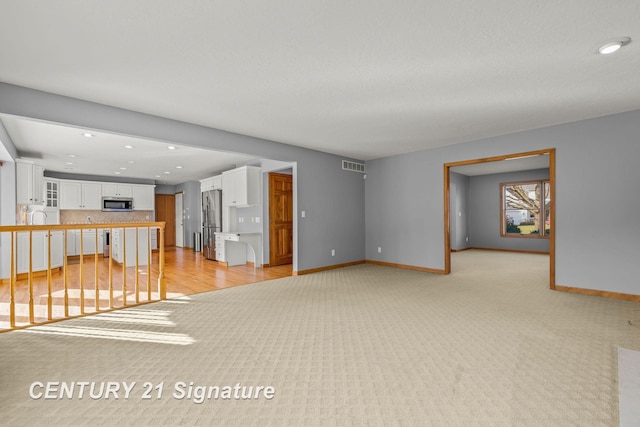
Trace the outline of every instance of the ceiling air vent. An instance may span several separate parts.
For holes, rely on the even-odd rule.
[[[346,160],[342,160],[342,169],[345,170],[356,172],[364,173],[366,172],[365,168],[365,164]]]

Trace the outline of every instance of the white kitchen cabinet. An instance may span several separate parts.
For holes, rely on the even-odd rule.
[[[102,193],[102,197],[133,197],[133,186],[129,184],[101,183]]]
[[[224,243],[224,235],[220,233],[215,233],[215,253],[216,261],[225,262],[227,262]]]
[[[97,243],[97,250],[98,254],[102,253],[103,249],[103,229],[98,230],[98,234],[96,239],[96,229],[82,229],[82,251],[83,255],[94,255],[96,252],[96,241]],[[77,230],[76,235],[76,247],[79,255],[80,249],[80,230]]]
[[[79,249],[76,245],[76,230],[67,230],[66,235],[66,255],[69,256],[74,256],[79,255]]]
[[[220,174],[213,177],[212,176],[213,185],[213,189],[222,189],[222,174]]]
[[[81,241],[82,243],[82,255],[94,255],[96,252],[96,229],[83,229],[81,238],[81,232],[78,228],[77,230],[67,230],[67,256],[75,256],[80,255],[81,247]],[[98,254],[101,254],[103,250],[104,234],[103,229],[98,229],[97,246]]]
[[[46,208],[54,209],[58,209],[60,207],[59,202],[59,181],[45,178],[44,181],[44,200]]]
[[[63,265],[63,231],[54,231],[50,233],[46,231],[33,231],[32,236],[31,248],[29,244],[29,232],[21,232],[17,233],[17,274],[29,273],[29,260],[31,256],[31,272],[43,271],[48,269],[49,261],[48,257],[49,251],[49,239],[51,239],[51,268],[56,268]]]
[[[64,231],[60,230],[56,231],[52,231],[49,235],[51,242],[51,260],[52,268],[61,266],[63,265],[64,255],[63,253],[64,249]]]
[[[31,256],[32,271],[40,271],[46,269],[45,260],[45,247],[44,243],[45,239],[46,231],[33,231],[31,245],[29,243],[29,232],[21,232],[17,233],[17,274],[29,272],[29,260]]]
[[[83,191],[81,182],[71,181],[61,181],[60,186],[60,205],[61,209],[83,209],[83,201],[82,197]]]
[[[255,268],[259,268],[262,263],[262,237],[261,233],[247,232],[234,233],[219,232],[215,233],[216,257],[216,261],[225,262],[229,267],[239,265],[244,265],[248,261],[253,262]]]
[[[111,239],[113,260],[121,264],[126,261],[126,266],[131,267],[136,266],[136,251],[138,257],[137,261],[139,266],[147,265],[149,257],[149,236],[148,234],[149,230],[145,227],[137,229],[138,239],[137,252],[136,249],[136,228],[125,228],[113,229]]]
[[[151,248],[153,251],[158,250],[158,228],[150,228],[151,232],[150,239]]]
[[[218,189],[222,189],[222,174],[200,180],[201,186],[201,192],[209,191],[211,190]]]
[[[201,192],[204,192],[209,191],[214,189],[214,186],[213,177],[212,177],[200,180],[201,186]]]
[[[31,163],[16,161],[16,204],[33,205],[43,204],[43,174],[44,170],[41,166]]]
[[[74,210],[101,210],[102,187],[101,189],[101,183],[75,181],[60,181],[60,208]]]
[[[155,190],[153,185],[132,185],[133,209],[136,210],[144,210],[151,211],[155,209]]]
[[[260,179],[260,167],[250,166],[244,166],[229,171],[223,172],[222,175],[223,204],[230,207],[247,207],[259,205],[261,202]]]

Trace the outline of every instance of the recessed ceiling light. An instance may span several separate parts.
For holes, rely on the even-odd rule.
[[[165,171],[164,174],[170,174],[170,172],[169,171]]]
[[[73,163],[71,162],[67,162],[64,164],[69,165],[73,165]]]
[[[87,132],[83,133],[82,135],[88,138],[91,138],[95,136],[94,134]]]
[[[127,162],[130,164],[135,164],[135,162],[130,160]]]
[[[114,174],[118,175],[122,173],[118,171],[116,171],[115,170]]]
[[[177,148],[174,146],[168,146],[167,148],[170,150],[174,150]]]
[[[121,167],[118,169],[122,170],[126,170],[128,168],[124,167]]]
[[[160,175],[155,175],[156,178],[160,178],[162,176]]]
[[[67,157],[74,158],[77,156],[74,154],[68,154]]]
[[[613,39],[600,46],[598,49],[598,53],[603,54],[609,54],[613,53],[617,51],[622,47],[630,43],[632,39],[626,37],[619,38]]]
[[[181,169],[184,167],[180,166],[176,166],[177,169]]]
[[[125,145],[124,148],[128,149],[132,149],[135,148],[131,145]]]

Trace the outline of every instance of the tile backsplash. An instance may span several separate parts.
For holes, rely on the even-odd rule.
[[[99,223],[135,222],[150,222],[154,221],[154,212],[152,211],[115,212],[105,212],[98,210],[60,210],[60,223],[63,224],[90,223],[88,222]]]

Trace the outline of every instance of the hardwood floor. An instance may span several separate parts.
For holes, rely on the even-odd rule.
[[[165,277],[167,284],[167,294],[179,293],[185,295],[225,288],[267,280],[292,276],[292,264],[273,267],[256,269],[249,265],[243,266],[224,267],[215,262],[204,258],[200,252],[196,253],[187,249],[171,248],[165,250],[165,262],[166,266]]]
[[[47,322],[51,313],[51,319],[60,319],[66,316],[64,302],[66,296],[68,303],[67,314],[74,316],[96,312],[96,292],[98,297],[99,310],[106,310],[123,306],[123,294],[126,294],[127,305],[146,302],[158,299],[158,253],[153,253],[151,267],[139,266],[137,272],[135,267],[126,267],[126,277],[120,264],[99,256],[97,266],[93,255],[84,257],[82,270],[78,258],[69,259],[67,267],[67,290],[65,295],[65,277],[64,270],[52,273],[51,282],[51,306],[49,310],[49,281],[46,275],[33,278],[34,323]],[[292,276],[292,265],[255,269],[251,266],[224,267],[213,261],[205,259],[200,252],[179,248],[166,248],[165,253],[165,279],[168,299],[192,294],[285,277]],[[15,293],[16,311],[16,327],[29,325],[29,284],[27,279],[16,281]],[[9,316],[10,285],[3,282],[0,286],[0,331],[10,329]],[[109,280],[109,270],[110,264],[113,297],[110,301]],[[96,291],[96,277],[98,284]]]

